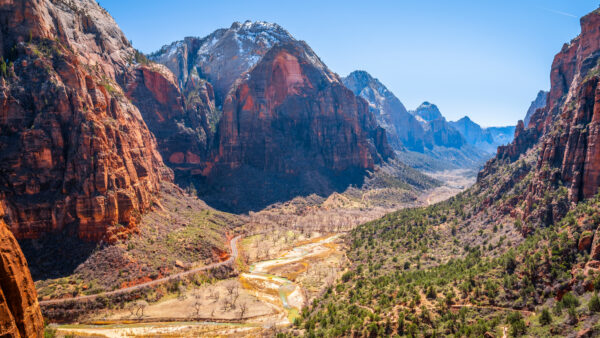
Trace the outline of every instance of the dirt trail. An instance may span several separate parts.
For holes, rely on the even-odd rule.
[[[241,236],[237,236],[229,241],[231,253],[230,257],[227,260],[178,273],[165,277],[133,286],[112,291],[91,295],[73,297],[42,301],[39,302],[40,306],[60,304],[70,302],[77,302],[92,301],[100,297],[113,296],[138,291],[141,289],[158,285],[195,274],[204,271],[223,266],[232,264],[238,256],[238,252],[237,243]]]
[[[504,307],[494,306],[485,306],[483,305],[481,306],[469,304],[465,304],[461,305],[456,304],[451,306],[452,309],[468,308],[481,309],[489,309],[497,311],[510,311],[519,312],[524,315],[528,316],[532,316],[536,313],[532,311]]]

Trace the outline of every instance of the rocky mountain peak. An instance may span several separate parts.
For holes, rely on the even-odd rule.
[[[460,119],[455,122],[457,122],[467,124],[477,124],[471,120],[468,116],[465,116]]]
[[[223,102],[223,114],[218,125],[213,153],[201,175],[217,185],[213,190],[222,192],[217,196],[203,195],[207,199],[217,205],[236,210],[243,210],[289,198],[291,194],[300,195],[311,193],[326,194],[360,180],[366,172],[395,155],[387,143],[386,133],[377,123],[366,102],[355,95],[343,85],[338,76],[327,68],[305,42],[290,41],[278,44],[271,48],[249,72],[239,78]],[[252,189],[252,199],[238,197],[246,195],[245,189]]]
[[[424,121],[429,122],[437,119],[444,118],[436,105],[429,102],[425,101],[415,110],[410,113]]]
[[[243,23],[234,22],[229,29],[220,29],[203,38],[190,37],[163,47],[158,51],[150,55],[150,59],[167,66],[176,76],[182,88],[189,80],[196,81],[201,78],[207,80],[213,85],[217,102],[220,105],[236,80],[244,73],[250,69],[276,44],[295,40],[287,31],[277,24],[260,21],[255,22],[247,21]]]
[[[358,70],[352,72],[346,77],[342,79],[345,86],[368,102],[370,109],[376,118],[379,125],[385,129],[391,146],[396,150],[407,149],[419,151],[424,151],[424,131],[415,117],[408,113],[402,102],[377,79],[373,77],[366,71]]]

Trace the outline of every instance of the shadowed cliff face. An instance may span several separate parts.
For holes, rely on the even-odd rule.
[[[392,155],[384,129],[378,127],[367,103],[345,88],[338,76],[331,72],[305,43],[296,40],[277,24],[249,22],[235,23],[228,29],[218,30],[204,38],[189,38],[172,44],[151,55],[150,59],[165,65],[173,72],[176,80],[164,87],[172,88],[177,81],[180,93],[172,96],[182,96],[183,111],[169,107],[171,118],[157,119],[158,104],[142,100],[138,90],[129,91],[129,95],[140,109],[151,130],[157,137],[160,150],[167,164],[175,170],[176,181],[182,185],[194,184],[200,196],[215,207],[236,211],[245,211],[261,208],[271,203],[310,193],[326,194],[344,189],[351,184],[361,184],[365,172]],[[148,76],[144,75],[137,88],[148,88]]]
[[[553,63],[551,77],[551,89],[548,95],[547,104],[543,109],[539,109],[533,114],[527,127],[520,121],[515,132],[515,140],[508,146],[500,147],[497,158],[488,163],[480,176],[484,177],[490,174],[499,161],[516,161],[521,154],[534,147],[540,151],[536,174],[525,195],[524,217],[528,217],[535,204],[540,203],[547,187],[567,186],[568,192],[568,202],[577,202],[595,195],[600,185],[600,98],[598,87],[600,69],[599,65],[600,53],[600,14],[596,11],[581,19],[581,34],[562,49],[556,56]],[[543,221],[548,224],[561,217],[569,209],[552,206],[551,210]]]
[[[2,55],[9,64],[7,73],[0,80],[0,190],[5,193],[8,224],[17,238],[36,238],[45,233],[66,230],[85,240],[114,239],[121,234],[134,230],[141,214],[151,207],[161,179],[169,179],[169,171],[165,170],[153,136],[148,130],[137,108],[125,97],[120,83],[134,76],[133,60],[135,53],[111,17],[92,0],[73,2],[34,0],[30,1],[7,1],[0,3],[0,19],[3,23],[0,44]]]
[[[357,177],[393,155],[383,130],[377,124],[365,101],[357,97],[343,85],[337,76],[326,68],[307,45],[300,41],[274,46],[249,73],[240,80],[225,101],[221,120],[219,124],[212,156],[203,173],[206,180],[228,190],[223,184],[230,181],[232,177],[254,183],[259,191],[265,186],[274,186],[264,194],[253,194],[252,201],[232,201],[242,204],[250,202],[259,205],[292,197],[296,194],[315,192],[330,192],[357,181]],[[276,182],[285,188],[276,191]]]
[[[42,337],[43,325],[43,319],[40,310],[37,298],[37,294],[25,259],[17,242],[5,223],[3,219],[4,213],[2,202],[0,200],[0,336],[5,337]]]
[[[126,87],[127,95],[140,111],[149,129],[156,137],[159,150],[165,162],[174,170],[177,175],[197,174],[202,171],[204,161],[208,156],[208,145],[213,136],[216,116],[213,87],[207,82],[200,79],[189,79],[183,95],[172,73],[165,67],[159,64],[151,64],[137,67]]]

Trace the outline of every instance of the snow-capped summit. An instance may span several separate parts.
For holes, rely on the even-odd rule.
[[[229,29],[220,29],[203,38],[189,37],[166,46],[150,56],[152,60],[163,64],[170,68],[179,80],[181,88],[185,86],[190,79],[196,81],[202,79],[207,79],[214,86],[216,99],[220,104],[236,80],[244,73],[253,67],[275,44],[295,40],[286,30],[277,24],[260,21],[245,21],[244,23],[234,22]]]

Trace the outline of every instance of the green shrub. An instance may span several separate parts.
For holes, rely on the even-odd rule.
[[[52,327],[46,326],[44,329],[44,338],[52,338],[56,337],[57,333],[56,334],[56,329]]]
[[[544,308],[541,313],[539,320],[540,325],[544,326],[549,324],[552,322],[552,318],[550,312],[547,308]]]
[[[511,312],[507,317],[507,321],[510,325],[511,329],[511,335],[517,337],[522,335],[526,333],[526,325],[521,314],[518,312]]]
[[[600,312],[600,300],[597,294],[594,294],[590,300],[588,304],[588,307],[591,312]]]
[[[575,308],[579,306],[580,304],[579,300],[574,296],[570,293],[566,293],[563,297],[561,301],[563,307],[568,309],[571,308]]]

